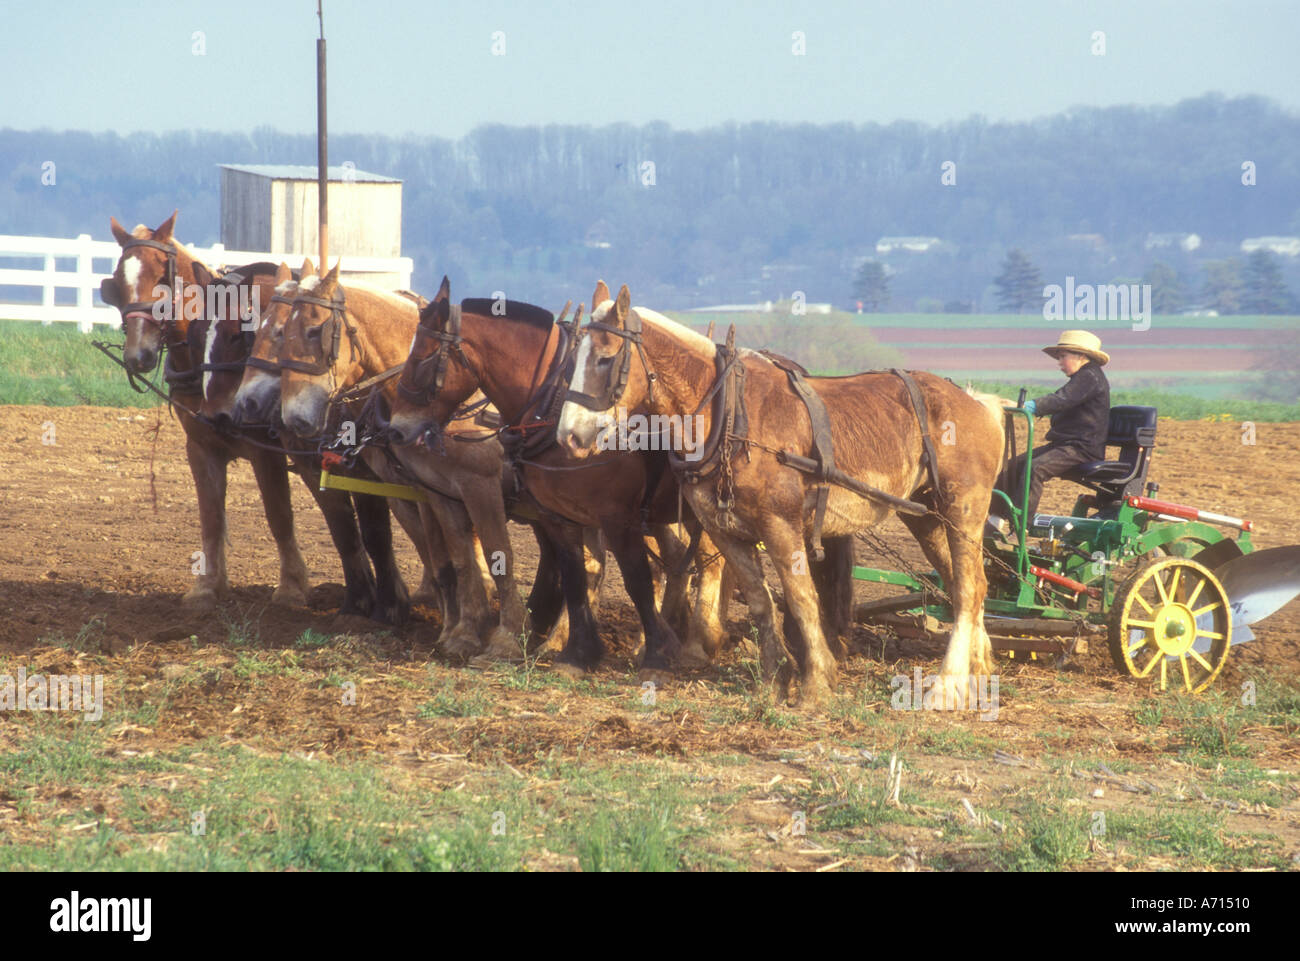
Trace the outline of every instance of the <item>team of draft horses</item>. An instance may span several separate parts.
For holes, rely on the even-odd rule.
[[[158,369],[182,424],[198,500],[204,565],[183,603],[209,606],[227,589],[225,499],[227,464],[236,457],[251,461],[281,564],[274,602],[304,606],[309,586],[294,527],[287,474],[299,472],[323,513],[344,572],[343,611],[400,623],[411,603],[394,559],[390,510],[419,552],[424,576],[414,599],[436,603],[443,614],[438,649],[451,658],[518,658],[556,637],[555,669],[577,674],[594,668],[603,653],[594,612],[606,550],[613,552],[644,633],[641,678],[664,684],[681,665],[709,663],[722,647],[727,598],[739,587],[756,633],[763,676],[780,699],[816,707],[834,687],[850,605],[851,537],[896,512],[940,575],[953,603],[954,625],[941,671],[950,704],[962,704],[969,674],[992,674],[992,651],[982,623],[986,585],[979,540],[1004,445],[1001,402],[923,372],[874,372],[835,378],[812,377],[786,358],[705,337],[597,283],[585,326],[581,303],[571,318],[517,300],[452,300],[446,278],[432,299],[340,281],[339,271],[261,262],[217,275],[174,238],[175,213],[155,230],[110,223],[122,255],[100,293],[123,317],[122,363],[133,383]],[[320,487],[321,466],[420,492],[415,499]],[[531,589],[519,582],[508,529],[511,520],[531,526],[540,558]],[[638,436],[638,425],[679,422],[691,417],[699,429]],[[761,562],[760,544],[780,580],[782,623]],[[929,426],[955,424],[961,444],[933,445]]]

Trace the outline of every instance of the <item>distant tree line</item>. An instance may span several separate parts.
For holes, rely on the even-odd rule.
[[[1238,259],[1239,241],[1250,236],[1300,234],[1300,118],[1263,98],[1228,99],[1211,95],[1169,106],[1078,109],[1023,123],[995,123],[978,116],[936,127],[913,123],[802,125],[756,123],[682,132],[663,125],[481,127],[462,138],[334,134],[330,157],[404,180],[403,252],[416,259],[415,285],[427,292],[445,272],[465,295],[496,290],[556,307],[602,278],[631,286],[635,300],[667,309],[788,298],[799,290],[807,300],[866,309],[1030,309],[1030,272],[1022,263],[1006,289],[993,283],[1012,248],[1024,251],[1047,284],[1070,274],[1091,283],[1148,275],[1163,304],[1206,302],[1223,311],[1280,307],[1286,290],[1300,287],[1294,257],[1269,267],[1257,258]],[[219,240],[219,163],[315,163],[315,138],[259,128],[247,133],[130,134],[0,130],[0,233],[107,236],[107,217],[157,223],[179,206],[181,238],[199,244]],[[1194,255],[1145,249],[1149,233],[1196,232],[1204,244]],[[942,241],[921,253],[876,251],[881,236],[924,236]],[[1258,171],[1256,186],[1241,183],[1245,159]],[[942,183],[942,164],[952,161],[956,184]],[[47,162],[53,162],[54,183],[41,183]]]
[[[1192,308],[1228,315],[1294,314],[1300,311],[1300,303],[1285,284],[1277,254],[1257,248],[1243,262],[1236,257],[1204,263],[1205,278],[1195,304],[1185,279],[1171,265],[1157,261],[1141,276],[1140,283],[1151,287],[1151,308],[1155,314],[1171,314]],[[1001,272],[994,280],[999,305],[1005,310],[1017,313],[1038,312],[1044,303],[1042,274],[1021,249],[1011,249],[1003,263]]]

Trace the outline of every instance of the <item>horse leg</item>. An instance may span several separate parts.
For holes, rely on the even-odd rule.
[[[211,607],[219,597],[228,591],[225,550],[226,532],[225,504],[227,473],[227,461],[223,455],[208,448],[192,436],[187,436],[186,453],[196,489],[199,511],[202,552],[197,561],[198,572],[196,582],[184,596],[182,602],[183,607],[201,609]]]
[[[310,588],[306,566],[296,540],[285,455],[278,452],[256,449],[250,458],[262,498],[267,521],[278,550],[280,562],[279,583],[271,598],[274,603],[292,606],[305,606],[307,593]]]
[[[349,495],[341,491],[319,489],[320,471],[303,461],[299,461],[300,476],[324,517],[333,543],[342,565],[345,591],[340,613],[368,616],[375,606],[375,584],[369,561],[363,549],[355,512]]]
[[[444,626],[437,643],[444,655],[456,659],[467,659],[477,654],[482,646],[481,636],[491,619],[491,612],[478,567],[474,534],[469,514],[463,502],[432,491],[425,491],[428,505],[441,533],[454,574],[456,609],[454,619],[444,614]]]
[[[661,686],[672,679],[674,665],[680,650],[680,643],[675,633],[660,613],[655,604],[654,579],[643,535],[638,530],[615,523],[604,529],[619,566],[627,592],[632,601],[640,619],[645,638],[645,645],[639,680],[643,682],[649,681]]]
[[[603,646],[589,600],[589,579],[585,559],[584,541],[588,540],[580,526],[564,522],[546,521],[543,525],[554,547],[568,614],[568,638],[562,651],[555,661],[555,669],[572,677],[580,677],[598,664],[603,654]]]
[[[397,567],[393,547],[392,530],[388,498],[357,493],[353,498],[364,546],[374,566],[376,582],[376,608],[370,617],[383,623],[404,624],[409,616],[409,597],[405,584]],[[416,543],[417,547],[423,539],[422,530]]]
[[[699,572],[694,579],[694,602],[689,613],[687,637],[682,656],[683,661],[703,665],[713,661],[721,649],[725,634],[726,610],[730,599],[723,591],[725,579],[729,591],[732,578],[724,576],[726,561],[720,555],[706,562],[709,555],[715,553],[713,543],[707,534],[701,534],[695,565]]]
[[[775,626],[775,604],[765,579],[761,561],[755,544],[746,543],[730,535],[716,530],[709,532],[726,559],[728,569],[739,583],[749,608],[750,617],[758,634],[761,676],[764,681],[772,684],[773,692],[778,702],[787,701],[790,691],[790,684],[794,675],[792,658]]]
[[[476,486],[468,483],[464,504],[482,545],[482,552],[488,561],[489,572],[494,582],[499,601],[499,620],[491,631],[482,655],[493,658],[517,659],[521,652],[521,639],[524,635],[525,610],[516,576],[515,563],[504,505],[498,485]]]
[[[601,589],[605,575],[607,559],[607,550],[606,539],[599,527],[584,528],[582,536],[584,567],[587,579],[588,605],[593,614],[599,610]]]
[[[811,563],[811,571],[821,606],[823,631],[827,644],[838,661],[846,660],[849,651],[842,637],[847,634],[853,622],[852,606],[853,598],[852,570],[854,561],[853,551],[854,539],[850,536],[827,537],[824,541],[825,559]]]
[[[685,559],[688,545],[678,534],[674,525],[651,525],[651,531],[658,548],[659,556],[666,566],[664,586],[660,603],[660,614],[678,637],[685,636],[689,630],[690,608],[689,594],[690,578],[688,572],[679,573]]]
[[[991,644],[983,623],[983,608],[987,585],[982,553],[983,503],[974,489],[952,495],[944,513],[949,522],[947,537],[953,564],[953,577],[949,591],[954,607],[954,630],[941,669],[941,681],[945,690],[945,703],[952,706],[975,708],[967,699],[972,693],[971,674],[989,676],[995,672]]]
[[[766,515],[762,522],[762,533],[768,554],[782,583],[787,609],[787,618],[794,618],[798,623],[803,642],[799,704],[816,709],[834,688],[837,678],[837,666],[823,635],[818,594],[808,567],[807,549],[802,532],[802,524],[796,527],[777,515]]]
[[[536,525],[532,525],[539,552],[539,560],[534,584],[526,603],[529,633],[528,650],[530,654],[546,646],[550,632],[556,627],[564,606],[564,596],[561,589],[560,573],[555,549],[546,533]]]

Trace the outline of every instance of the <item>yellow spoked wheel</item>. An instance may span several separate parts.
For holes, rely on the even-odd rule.
[[[1146,562],[1119,588],[1110,614],[1109,648],[1117,669],[1135,677],[1157,679],[1163,691],[1171,686],[1196,694],[1208,688],[1225,664],[1231,642],[1231,612],[1226,592],[1210,569],[1187,558],[1172,556]]]

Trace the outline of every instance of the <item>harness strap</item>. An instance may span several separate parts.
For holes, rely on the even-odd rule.
[[[812,532],[812,543],[814,559],[819,562],[824,560],[825,552],[822,543],[822,534],[829,494],[829,479],[838,474],[834,461],[833,444],[829,415],[821,398],[805,381],[801,370],[777,357],[768,354],[768,359],[786,374],[791,388],[803,402],[810,420],[812,431],[812,458],[816,465],[814,476],[819,483],[817,487]]]
[[[937,506],[941,504],[942,490],[939,483],[937,458],[929,430],[927,405],[918,386],[908,372],[900,369],[891,369],[891,373],[897,375],[905,385],[920,428],[922,440],[922,461],[927,470]]]

